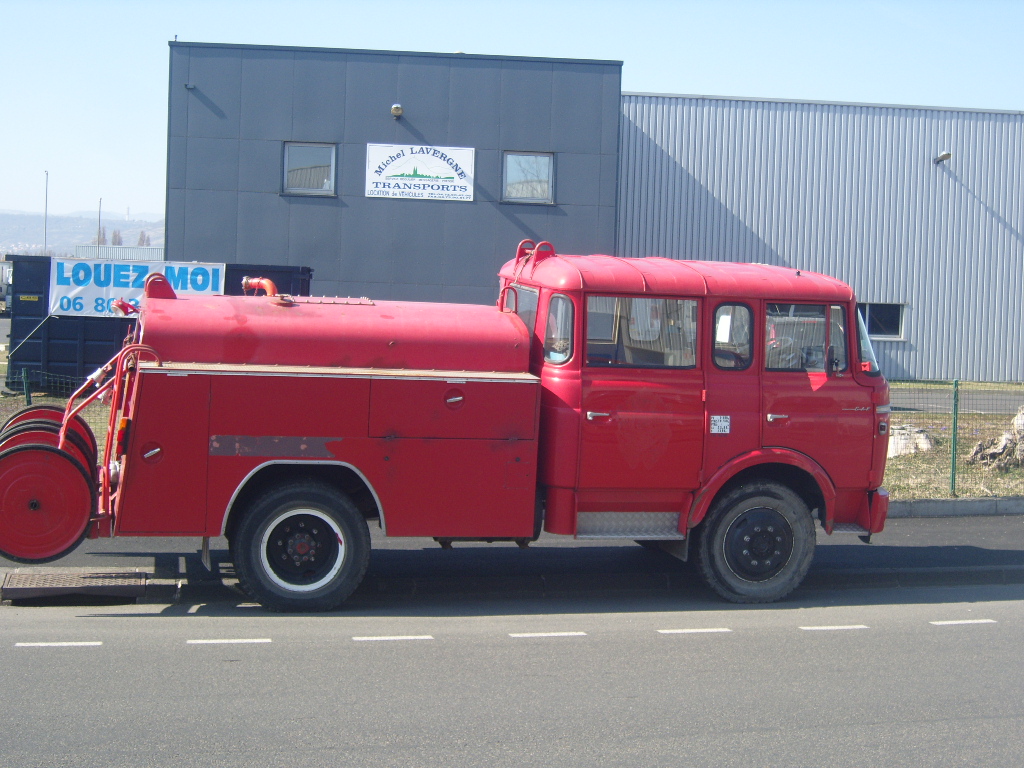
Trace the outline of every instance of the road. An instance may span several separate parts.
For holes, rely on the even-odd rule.
[[[1024,518],[895,520],[868,546],[851,538],[822,540],[809,582],[784,603],[757,607],[724,605],[696,583],[685,565],[633,545],[590,544],[576,547],[552,539],[524,552],[507,545],[458,547],[446,552],[427,542],[377,540],[369,579],[346,609],[332,614],[278,616],[265,613],[231,586],[229,565],[217,549],[218,579],[202,578],[194,548],[184,558],[185,582],[175,601],[172,589],[133,605],[0,607],[0,699],[4,704],[0,766],[412,766],[869,765],[1018,766],[1024,745],[1024,664],[1020,658],[1024,629]],[[92,567],[137,565],[179,568],[178,541],[128,540],[89,542],[69,562]]]

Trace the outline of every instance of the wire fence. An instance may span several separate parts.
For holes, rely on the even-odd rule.
[[[890,382],[892,410],[888,458],[884,484],[894,500],[965,497],[1024,496],[1024,384],[1006,384],[951,381],[943,382],[909,382]]]
[[[23,369],[18,370],[16,374],[9,371],[5,360],[0,363],[0,368],[5,386],[5,390],[0,398],[0,426],[17,412],[34,405],[48,405],[64,408],[70,396],[83,382],[73,377]],[[109,416],[109,407],[101,403],[95,401],[81,411],[81,415],[93,430],[99,440],[106,434]]]

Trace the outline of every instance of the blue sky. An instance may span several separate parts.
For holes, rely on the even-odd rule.
[[[44,171],[49,171],[50,212],[94,211],[101,196],[105,213],[163,212],[165,176],[168,40],[361,48],[623,60],[623,89],[627,91],[905,104],[1024,111],[1024,0],[774,2],[658,0],[415,0],[248,2],[237,0],[114,1],[0,0],[0,52],[4,77],[0,78],[0,210],[43,211]]]

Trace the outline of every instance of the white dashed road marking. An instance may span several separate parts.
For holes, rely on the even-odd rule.
[[[406,635],[402,636],[356,636],[351,639],[354,641],[360,642],[369,641],[393,641],[416,640],[434,640],[433,635]]]
[[[928,623],[938,626],[960,625],[979,624],[991,624],[998,623],[994,620],[988,619],[973,619],[971,620],[953,620],[931,621]]]
[[[806,631],[828,631],[845,630],[868,629],[870,628],[866,625],[859,624],[861,625],[843,625],[821,626],[801,626],[800,629]]]
[[[733,631],[728,628],[688,628],[686,629],[668,629],[656,630],[661,634],[692,634],[715,633],[729,633]]]
[[[532,638],[561,637],[586,636],[587,632],[577,631],[570,631],[568,632],[548,632],[526,633],[509,633],[509,636],[515,638]]]
[[[207,644],[242,644],[269,643],[273,641],[268,638],[250,638],[248,639],[195,639],[187,640],[186,644],[204,645]]]
[[[72,647],[99,646],[103,645],[102,641],[79,641],[75,642],[23,642],[15,643],[15,647]]]

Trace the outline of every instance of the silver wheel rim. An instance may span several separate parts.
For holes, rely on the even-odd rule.
[[[293,508],[282,512],[272,518],[266,525],[259,544],[259,552],[262,568],[268,579],[277,587],[288,592],[299,593],[313,592],[329,584],[338,574],[346,560],[346,545],[341,529],[331,517],[319,510],[310,508]],[[338,548],[334,562],[329,570],[315,581],[307,583],[297,583],[283,579],[277,573],[275,568],[271,563],[268,553],[271,537],[277,527],[290,517],[306,516],[315,518],[331,530],[338,541]]]

